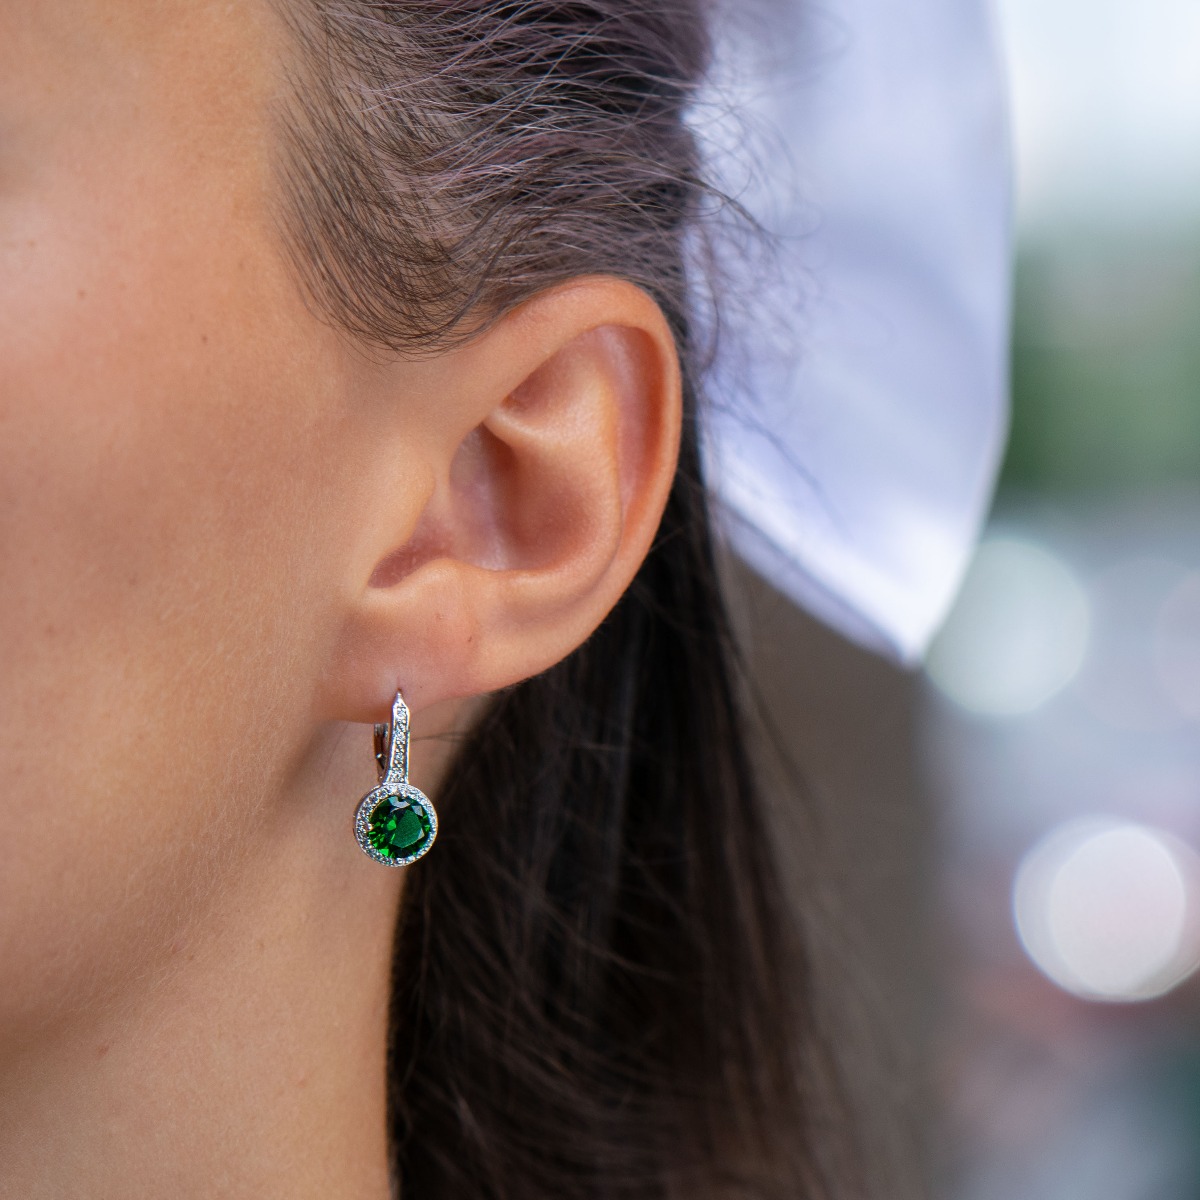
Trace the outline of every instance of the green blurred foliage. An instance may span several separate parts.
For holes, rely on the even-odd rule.
[[[1146,490],[1200,482],[1200,217],[1194,230],[1079,229],[1026,238],[1018,257],[1015,299],[1013,364],[1014,424],[1002,481],[1024,489],[1057,492]]]

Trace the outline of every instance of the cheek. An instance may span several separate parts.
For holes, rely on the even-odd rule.
[[[304,311],[264,235],[229,233],[255,224],[206,201],[211,228],[185,222],[186,238],[159,227],[148,213],[171,212],[152,188],[141,201],[133,190],[103,205],[41,197],[35,214],[9,201],[0,251],[0,811],[0,962],[6,981],[0,1020],[68,992],[80,1004],[79,979],[99,988],[179,930],[273,782],[263,746],[286,746],[296,715],[308,702],[302,682],[330,636],[328,582],[337,575],[339,511],[329,502],[344,424],[323,371],[330,336]]]

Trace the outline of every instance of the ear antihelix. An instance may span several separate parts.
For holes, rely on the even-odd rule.
[[[398,867],[410,865],[429,851],[436,837],[438,825],[436,810],[426,796],[408,781],[408,760],[410,737],[409,711],[399,690],[395,694],[390,723],[375,725],[375,754],[381,782],[360,800],[355,819],[355,834],[360,847],[370,858],[386,866]]]

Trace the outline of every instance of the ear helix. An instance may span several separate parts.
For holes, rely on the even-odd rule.
[[[390,723],[374,726],[375,754],[381,782],[360,801],[355,818],[355,833],[360,848],[372,859],[387,866],[400,867],[414,862],[428,852],[436,838],[438,822],[434,806],[421,791],[408,782],[409,711],[398,690],[393,703]]]

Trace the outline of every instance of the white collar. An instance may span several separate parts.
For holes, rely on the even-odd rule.
[[[1004,87],[987,0],[829,0],[817,19],[806,0],[791,0],[755,20],[726,21],[709,103],[697,107],[696,127],[710,145],[714,174],[772,233],[781,235],[778,279],[746,281],[757,291],[758,323],[723,345],[706,388],[715,401],[706,430],[706,465],[738,552],[786,594],[849,636],[907,663],[918,660],[953,599],[989,503],[1006,431],[1011,249],[1010,155]],[[742,150],[747,119],[767,167],[747,177]],[[733,96],[735,117],[710,119]],[[769,313],[777,336],[762,336],[761,314]]]

